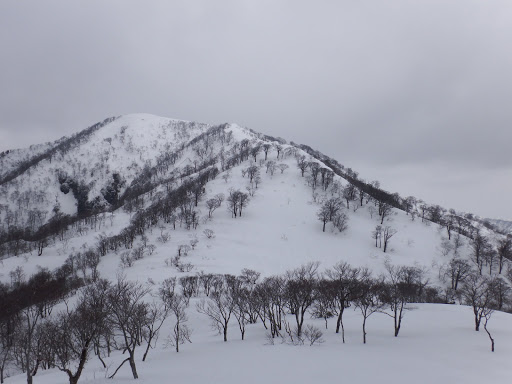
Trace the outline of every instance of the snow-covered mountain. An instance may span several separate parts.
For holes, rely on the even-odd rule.
[[[341,261],[373,271],[374,276],[387,273],[386,265],[414,267],[430,290],[429,302],[451,302],[461,300],[454,288],[453,260],[462,260],[485,276],[506,276],[510,260],[499,257],[497,251],[506,238],[472,216],[381,190],[377,182],[366,182],[355,172],[311,148],[255,132],[235,124],[213,126],[141,114],[109,118],[73,136],[25,150],[15,150],[0,154],[0,282],[10,285],[45,268],[53,270],[66,266],[81,270],[85,281],[93,275],[90,265],[76,266],[84,255],[97,255],[99,275],[114,281],[119,273],[152,289],[171,277],[238,274],[245,268],[261,273],[261,278],[280,275],[311,262],[319,262],[318,274]],[[174,371],[177,381],[204,382],[231,382],[247,370],[249,382],[294,380],[301,383],[318,376],[324,381],[339,378],[338,356],[346,364],[347,379],[368,383],[372,375],[361,361],[368,360],[385,382],[409,382],[415,374],[414,382],[442,381],[449,377],[463,382],[482,382],[491,371],[494,383],[508,380],[507,360],[512,356],[512,332],[510,315],[499,312],[490,323],[495,330],[500,352],[489,357],[487,335],[471,331],[472,313],[468,307],[439,304],[419,304],[398,339],[387,338],[392,319],[376,313],[370,338],[375,335],[376,344],[360,345],[360,314],[350,311],[347,320],[347,345],[340,345],[339,335],[331,334],[333,323],[324,331],[326,343],[310,350],[268,344],[262,324],[250,324],[247,344],[222,345],[215,333],[208,330],[207,320],[193,308],[202,297],[194,297],[188,311],[194,332],[191,346],[185,345],[176,358],[159,340],[154,355],[141,370],[142,383],[162,381]],[[93,361],[80,382],[111,382],[102,378],[124,357],[113,351],[107,370]],[[66,376],[54,369],[38,373],[33,382],[49,383],[66,382]],[[473,243],[478,236],[486,238],[488,252],[475,262]],[[253,361],[264,361],[269,370],[258,374]],[[308,361],[316,367],[305,373],[306,367],[288,372],[291,365],[304,366]],[[225,353],[232,360],[213,364],[210,359]],[[400,361],[406,361],[408,375],[396,375]],[[195,358],[208,372],[194,374]],[[323,319],[311,319],[308,312],[307,321],[325,328]],[[125,381],[130,375],[128,368],[115,377]],[[337,204],[331,215],[324,214],[329,204]],[[417,372],[435,366],[423,375]],[[233,324],[230,331],[234,336],[237,326]],[[23,382],[19,375],[10,381]],[[237,200],[242,193],[246,202]],[[165,332],[170,333],[170,322]]]

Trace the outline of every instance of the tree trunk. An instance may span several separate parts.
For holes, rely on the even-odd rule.
[[[488,318],[486,318],[486,320],[484,324],[484,328],[489,337],[489,338],[491,342],[491,352],[494,352],[495,350],[495,342],[487,328],[487,324]]]
[[[475,331],[479,331],[480,321],[481,320],[478,315],[477,311],[474,308],[475,318]]]
[[[365,316],[363,319],[363,343],[366,344],[366,332],[365,328],[366,318]]]
[[[134,379],[138,379],[138,374],[136,368],[134,357],[132,353],[130,353],[129,363],[131,368]]]

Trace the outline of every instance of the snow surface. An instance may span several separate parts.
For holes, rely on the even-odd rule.
[[[234,323],[229,330],[229,341],[225,344],[220,336],[210,329],[206,318],[194,313],[192,299],[189,325],[193,328],[192,343],[183,345],[177,354],[172,347],[165,348],[165,330],[157,344],[157,348],[151,351],[146,362],[140,361],[143,348],[139,349],[137,364],[140,379],[135,382],[148,384],[169,382],[197,384],[212,383],[318,383],[339,382],[400,384],[405,383],[429,384],[434,383],[510,383],[510,359],[512,352],[512,324],[510,314],[495,313],[490,323],[496,342],[496,352],[491,354],[489,341],[484,331],[476,332],[472,329],[472,315],[470,307],[461,306],[424,304],[418,305],[418,309],[407,313],[399,337],[393,337],[393,320],[382,314],[376,314],[368,319],[368,344],[362,344],[361,317],[357,312],[348,309],[345,320],[346,343],[342,344],[340,336],[333,332],[334,320],[330,322],[328,330],[324,330],[324,343],[312,346],[307,345],[297,346],[282,344],[277,339],[275,345],[268,345],[262,324],[248,326],[245,340],[241,342],[239,333]],[[80,382],[98,384],[134,382],[128,367],[123,367],[112,381],[104,376],[111,373],[125,357],[117,351],[107,361],[108,369],[103,369],[94,355],[87,365]],[[34,383],[47,384],[67,384],[67,376],[57,370],[39,371],[34,378]],[[24,383],[27,379],[22,375],[6,379],[6,383]],[[323,327],[323,321],[307,319],[308,323]]]

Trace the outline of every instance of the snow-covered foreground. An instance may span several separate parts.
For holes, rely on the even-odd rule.
[[[137,383],[241,383],[312,383],[343,382],[366,383],[509,383],[512,372],[510,361],[512,354],[512,314],[495,313],[489,323],[489,328],[496,340],[496,352],[490,352],[490,342],[484,331],[476,332],[472,329],[472,313],[469,307],[451,305],[419,304],[416,310],[407,313],[399,336],[394,339],[392,320],[383,314],[374,314],[368,321],[368,341],[366,345],[362,344],[361,316],[350,308],[345,315],[346,343],[342,344],[340,335],[334,334],[334,320],[330,321],[328,330],[323,329],[325,342],[311,347],[307,345],[297,346],[282,344],[277,338],[274,345],[268,344],[262,323],[250,326],[247,331],[246,340],[242,341],[234,323],[229,330],[229,341],[224,343],[221,336],[211,330],[206,317],[197,313],[191,301],[189,325],[193,328],[192,343],[183,345],[177,354],[171,346],[165,348],[165,332],[169,330],[170,322],[159,339],[156,349],[151,351],[146,362],[137,361],[140,378]],[[134,382],[128,366],[123,366],[113,380],[105,378],[107,371],[110,375],[125,357],[116,351],[107,362],[109,370],[102,369],[98,360],[93,355],[80,381],[84,383],[119,383]],[[34,383],[49,384],[67,383],[66,375],[56,370],[39,372],[34,378]],[[23,383],[26,379],[21,375],[7,379],[7,383]],[[308,319],[308,323],[324,328],[323,321]]]

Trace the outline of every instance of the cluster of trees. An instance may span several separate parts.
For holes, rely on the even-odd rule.
[[[36,374],[40,367],[45,368],[45,362],[39,357],[45,352],[45,347],[40,336],[38,325],[42,319],[48,318],[52,313],[54,306],[83,284],[81,280],[69,275],[65,267],[61,267],[53,273],[44,268],[26,280],[21,268],[11,272],[11,285],[0,284],[0,382],[3,383],[7,369],[14,364],[21,370],[27,373],[27,382],[32,383],[32,376]]]
[[[386,253],[390,239],[395,235],[398,231],[390,226],[385,226],[377,225],[375,229],[372,233],[372,238],[375,239],[375,247],[382,248],[383,252]]]
[[[226,341],[230,320],[236,318],[243,339],[245,335],[245,325],[260,321],[267,331],[270,338],[282,337],[294,342],[303,338],[305,318],[310,315],[324,319],[327,327],[327,320],[334,317],[336,321],[335,333],[341,332],[344,343],[343,316],[345,309],[352,306],[361,311],[363,318],[363,341],[366,342],[366,321],[371,314],[378,312],[386,313],[394,319],[394,335],[398,336],[406,310],[411,309],[409,302],[441,302],[442,299],[435,288],[430,287],[423,271],[415,267],[386,265],[387,274],[377,277],[372,275],[371,271],[365,268],[354,268],[343,261],[322,273],[318,272],[319,263],[309,263],[279,276],[271,276],[260,281],[258,272],[245,269],[240,276],[227,275],[221,276],[210,275],[198,276],[196,282],[197,287],[203,286],[206,297],[197,304],[197,310],[208,316],[214,326]],[[193,291],[198,295],[200,290]]]
[[[109,356],[113,350],[122,350],[127,356],[109,377],[114,377],[124,364],[128,363],[134,379],[138,378],[135,353],[145,343],[142,361],[145,361],[150,350],[158,339],[162,325],[169,316],[173,315],[176,323],[172,334],[168,335],[168,342],[176,346],[176,352],[184,341],[190,341],[190,330],[186,324],[188,319],[185,310],[188,306],[188,299],[175,291],[176,279],[166,279],[155,293],[156,299],[149,300],[151,289],[135,282],[128,281],[120,275],[114,283],[99,279],[81,288],[80,281],[67,279],[61,276],[62,271],[58,271],[53,275],[47,272],[36,274],[26,283],[11,287],[1,286],[3,308],[0,317],[0,380],[3,384],[7,369],[14,366],[26,374],[28,384],[32,382],[39,369],[57,368],[68,376],[70,384],[76,384],[91,354],[96,355],[106,369],[105,356]],[[75,300],[68,300],[71,293],[78,290]]]
[[[447,303],[447,298],[442,289],[430,285],[424,270],[416,267],[393,265],[387,260],[384,275],[375,276],[366,268],[355,268],[343,261],[322,273],[318,272],[319,263],[309,263],[279,276],[273,276],[260,280],[257,272],[245,269],[240,276],[224,275],[201,275],[190,278],[190,285],[196,288],[188,290],[187,297],[198,296],[202,286],[205,297],[197,304],[197,310],[210,318],[213,327],[217,329],[226,342],[230,320],[234,318],[238,323],[242,339],[245,337],[246,325],[260,321],[267,331],[269,338],[283,337],[293,342],[303,342],[304,323],[307,314],[324,319],[326,330],[329,318],[336,318],[335,333],[341,332],[343,342],[345,342],[343,321],[344,310],[352,306],[362,314],[363,343],[367,341],[367,320],[373,313],[382,313],[393,319],[393,333],[396,338],[399,334],[406,312],[412,309],[411,303]],[[494,341],[487,326],[493,312],[511,306],[511,286],[503,277],[486,277],[479,275],[476,270],[470,270],[463,280],[459,297],[460,303],[471,306],[474,314],[475,330],[479,332],[481,321],[491,341],[491,347],[494,352]],[[508,277],[512,280],[512,269]],[[289,315],[294,319],[290,324]]]
[[[187,325],[187,310],[191,298],[197,298],[195,309],[206,317],[227,342],[229,325],[235,321],[243,341],[249,324],[261,323],[266,330],[268,339],[282,338],[294,344],[321,342],[322,331],[305,322],[310,316],[324,320],[326,330],[331,317],[335,320],[334,332],[339,333],[345,343],[343,316],[346,309],[352,307],[361,313],[362,341],[367,342],[367,320],[372,314],[381,313],[393,318],[393,336],[398,337],[407,311],[413,309],[411,303],[427,302],[444,303],[447,298],[442,289],[431,286],[424,271],[416,267],[392,265],[389,261],[385,263],[385,273],[376,277],[368,268],[356,268],[343,261],[320,273],[318,262],[308,263],[283,274],[262,278],[256,270],[244,269],[239,276],[198,273],[194,275],[165,279],[155,292],[151,286],[128,281],[121,275],[112,283],[92,274],[81,276],[75,263],[82,255],[77,255],[54,273],[43,269],[26,281],[22,270],[12,271],[10,285],[0,285],[0,378],[2,382],[9,367],[16,366],[18,370],[26,373],[28,384],[39,369],[57,368],[66,374],[71,384],[77,383],[87,361],[94,355],[106,366],[104,359],[115,350],[122,350],[127,356],[109,376],[113,377],[127,362],[134,378],[138,378],[136,352],[140,349],[144,362],[158,339],[165,320],[171,316],[175,322],[166,339],[178,352],[180,345],[190,340],[191,332]],[[491,277],[479,275],[477,268],[466,270],[454,265],[451,284],[456,289],[458,284],[460,302],[473,307],[475,330],[479,331],[482,324],[491,341],[492,351],[495,341],[488,326],[493,311],[510,307],[511,289],[508,280],[500,276]],[[512,279],[512,270],[508,269],[508,279]],[[76,292],[75,300],[66,300]]]
[[[332,222],[334,227],[338,229],[341,233],[348,228],[348,217],[344,211],[343,202],[338,198],[334,197],[324,201],[317,213],[318,220],[322,221],[323,227],[323,232],[325,232],[326,226],[327,223]]]
[[[343,199],[346,203],[346,209],[353,202],[354,211],[365,203],[373,203],[369,208],[370,216],[378,215],[380,222],[375,228],[371,235],[375,242],[376,247],[382,248],[383,252],[387,252],[390,239],[396,234],[397,230],[388,225],[384,225],[384,221],[392,214],[393,208],[402,209],[414,220],[418,215],[424,223],[436,223],[445,229],[448,238],[442,245],[442,253],[446,255],[453,251],[454,256],[449,266],[452,282],[452,289],[456,288],[472,268],[460,256],[459,251],[464,242],[463,237],[468,239],[472,250],[471,258],[480,276],[486,268],[489,275],[502,274],[506,261],[512,261],[512,235],[497,235],[493,240],[488,236],[484,235],[477,219],[472,214],[461,215],[456,213],[453,209],[447,210],[437,205],[429,205],[411,196],[402,199],[398,194],[390,194],[380,189],[379,181],[366,182],[358,179],[358,175],[350,169],[346,169],[337,162],[306,146],[297,146],[311,155],[313,159],[309,159],[296,151],[295,155],[298,169],[303,177],[307,174],[307,182],[313,188],[313,200],[321,204],[316,216],[322,224],[322,228],[324,232],[328,223],[332,222],[334,227],[341,232],[347,228],[348,218],[343,209]],[[348,183],[344,186],[337,180],[332,181],[335,173],[346,179]],[[314,192],[317,185],[321,185],[325,194],[320,196]],[[316,160],[320,160],[332,168],[334,172],[326,168],[322,168]],[[483,225],[492,229],[492,225]]]
[[[359,178],[359,175],[351,169],[344,166],[337,161],[317,151],[306,145],[299,145],[292,142],[291,144],[305,152],[313,158],[321,162],[328,167],[337,175],[345,179],[349,184],[346,196],[350,198],[346,202],[358,195],[361,207],[364,197],[367,203],[372,199],[378,206],[378,212],[381,218],[381,226],[386,216],[391,212],[391,208],[401,209],[414,220],[417,217],[421,217],[422,222],[429,221],[437,224],[445,228],[449,239],[451,239],[453,232],[464,236],[473,239],[478,231],[478,226],[482,225],[496,232],[500,231],[490,223],[480,219],[469,213],[458,213],[452,209],[447,210],[438,205],[430,205],[412,196],[402,197],[397,193],[390,193],[380,188],[380,183],[377,181],[368,182]],[[308,160],[303,156],[299,156],[297,163],[303,177],[308,168],[312,160]],[[355,189],[356,193],[351,193],[350,189]],[[314,178],[314,173],[310,176]]]

